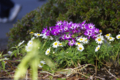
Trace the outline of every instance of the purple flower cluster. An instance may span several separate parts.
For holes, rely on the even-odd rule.
[[[75,42],[75,37],[72,36],[76,34],[81,34],[76,37],[78,37],[82,35],[83,37],[83,35],[87,37],[88,39],[92,38],[95,39],[97,34],[99,34],[99,29],[95,28],[95,25],[91,23],[86,23],[86,21],[84,21],[81,23],[76,23],[64,21],[62,22],[63,21],[58,21],[55,26],[52,26],[48,28],[47,27],[43,29],[41,33],[46,35],[47,36],[58,36],[60,40],[67,40],[70,42],[68,44],[71,46],[75,44],[76,40]]]

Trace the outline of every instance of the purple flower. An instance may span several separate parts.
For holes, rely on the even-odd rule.
[[[61,24],[62,26],[62,21],[58,21],[56,25],[60,26]]]
[[[71,39],[72,37],[72,35],[70,34],[64,34],[64,39]]]
[[[76,24],[72,24],[72,25],[68,27],[73,30],[74,29],[76,29]]]
[[[84,35],[88,36],[88,39],[90,39],[90,37],[91,37],[93,33],[92,30],[86,30],[84,34]]]
[[[64,29],[64,32],[69,32],[69,30],[68,26],[65,25],[63,29]]]
[[[71,40],[69,40],[68,44],[69,46],[73,46],[74,45],[76,41],[73,39]]]
[[[80,29],[84,30],[87,29],[87,24],[80,24]]]
[[[95,28],[95,32],[94,30],[95,33],[99,33],[99,29]]]
[[[87,29],[95,29],[95,27],[93,26],[96,26],[91,23],[90,23],[88,24],[87,25]]]
[[[44,28],[43,29],[41,33],[43,34],[47,32],[48,31],[47,28],[48,27]]]
[[[72,33],[77,33],[78,31],[79,30],[76,29],[72,30]]]

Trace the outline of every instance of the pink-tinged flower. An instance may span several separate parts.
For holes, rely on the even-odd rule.
[[[62,40],[65,40],[64,35],[63,35],[58,39]]]
[[[60,26],[61,24],[62,26],[62,21],[58,21],[56,25]]]
[[[76,24],[72,24],[69,28],[73,30],[74,29],[76,29]]]
[[[99,35],[93,34],[92,37],[94,39],[96,39],[98,36]]]
[[[76,24],[76,28],[79,28],[80,26],[80,24]]]
[[[80,24],[80,29],[84,30],[87,29],[87,24]]]
[[[77,33],[79,31],[77,29],[73,29],[72,32],[73,33]]]
[[[94,30],[86,30],[84,34],[84,35],[88,36],[88,40],[93,34],[92,31]]]
[[[68,26],[64,26],[64,31],[66,32],[70,31],[69,30]]]
[[[92,24],[92,23],[88,23],[90,24],[87,24],[87,28],[90,29],[95,29],[95,25]]]
[[[68,25],[72,25],[74,23],[72,21],[68,23]]]
[[[74,45],[76,41],[73,39],[71,40],[69,40],[68,44],[69,46],[73,46]]]
[[[99,33],[99,29],[95,28],[94,32],[97,33]]]
[[[43,29],[41,33],[43,34],[47,32],[48,31],[47,28],[48,27],[44,28]]]
[[[64,37],[64,39],[71,39],[72,37],[72,35],[70,34],[65,34]]]
[[[64,25],[68,25],[68,21],[63,21],[62,25],[63,24]]]
[[[59,30],[58,32],[59,29],[53,29],[51,32],[51,34],[56,36],[57,35],[59,34]]]

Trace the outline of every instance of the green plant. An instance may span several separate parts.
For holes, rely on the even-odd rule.
[[[14,25],[14,26],[7,35],[9,36],[8,48],[9,47],[13,46],[23,40],[28,40],[30,39],[29,32],[33,31],[34,32],[41,32],[42,28],[48,26],[52,26],[57,22],[55,21],[62,20],[62,21],[64,20],[76,22],[80,22],[84,20],[85,20],[88,22],[93,22],[96,26],[97,28],[102,29],[104,33],[103,34],[110,32],[114,34],[115,34],[120,30],[119,26],[120,28],[120,1],[118,0],[83,0],[49,0],[47,3],[40,8],[37,9],[29,13],[15,24]]]
[[[23,59],[22,59],[20,64],[19,64],[14,77],[15,80],[18,80],[26,74],[28,68],[30,67],[31,70],[32,80],[37,80],[38,74],[37,70],[38,72],[38,67],[40,64],[40,67],[42,67],[40,63],[41,59],[42,61],[43,59],[48,66],[46,66],[46,69],[52,68],[53,70],[55,67],[53,63],[54,62],[50,62],[52,61],[48,58],[43,54],[42,54],[44,46],[43,46],[41,42],[37,40],[33,40],[32,46],[29,45],[29,44],[26,46],[30,46],[32,50],[27,52],[27,53]],[[27,49],[29,49],[28,47]]]
[[[0,52],[0,70],[6,70],[5,67],[6,63],[8,62],[5,61],[9,59],[7,58],[5,58],[3,57],[7,55],[3,55],[3,52]]]
[[[91,65],[95,67],[95,69],[99,68],[104,65],[108,67],[111,67],[112,65],[119,66],[120,61],[119,63],[120,46],[119,48],[120,42],[119,43],[120,38],[120,34],[119,33],[116,37],[117,39],[114,38],[110,33],[103,36],[102,33],[97,34],[96,38],[95,39],[90,37],[86,38],[85,34],[80,35],[80,37],[78,33],[76,36],[72,36],[72,40],[73,38],[77,41],[76,42],[70,41],[66,39],[60,39],[60,32],[58,37],[55,33],[55,35],[49,35],[47,34],[52,33],[56,30],[53,29],[58,29],[55,31],[59,31],[59,29],[57,28],[55,28],[59,26],[55,26],[52,28],[49,29],[51,30],[45,28],[43,29],[41,34],[39,33],[31,33],[31,37],[32,37],[28,42],[26,46],[21,48],[25,48],[27,54],[22,60],[17,69],[17,71],[15,75],[15,80],[18,80],[21,76],[22,74],[26,75],[25,74],[27,70],[29,66],[30,67],[32,71],[32,79],[34,80],[37,78],[37,74],[38,66],[43,68],[41,69],[44,70],[54,73],[59,69],[70,68],[74,68],[81,64],[88,64],[83,67],[83,68],[88,67],[86,66]],[[46,66],[42,65],[38,62],[42,60],[46,60],[45,61],[48,66]],[[68,69],[67,71],[67,75],[72,74],[72,70],[74,69]],[[52,60],[55,64],[55,68],[54,69],[49,66],[53,66],[51,61],[49,63],[49,60]],[[110,42],[110,45],[109,45],[103,41],[105,41],[105,39],[109,41],[107,42]],[[61,24],[55,24],[60,26],[64,24],[64,23],[60,22]],[[69,41],[71,44],[75,43],[74,45],[70,45]],[[93,26],[93,32],[95,28]],[[110,64],[108,65],[107,63],[111,63],[111,66]],[[68,32],[63,34],[68,34]],[[57,22],[58,23],[59,23],[59,21]],[[90,26],[91,28],[91,23]],[[67,22],[66,24],[68,24]],[[73,22],[72,24],[74,24]],[[37,38],[37,42],[36,40]],[[43,62],[42,64],[44,64]],[[79,69],[78,67],[77,69]],[[84,30],[85,32],[85,29]]]

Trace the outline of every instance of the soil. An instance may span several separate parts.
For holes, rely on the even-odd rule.
[[[95,70],[97,69],[94,69],[94,67],[88,66],[83,69],[82,70],[78,68],[78,71],[76,71],[68,76],[67,74],[62,74],[58,72],[57,72],[53,75],[52,75],[48,72],[49,73],[43,72],[42,73],[42,69],[39,69],[38,72],[38,80],[120,80],[120,67],[110,66],[112,67],[106,67],[104,66],[99,69]],[[13,58],[13,60],[4,60],[6,61],[6,65],[5,70],[0,70],[0,80],[13,80],[14,76],[13,78],[15,72],[15,68],[16,69],[18,64],[20,63],[19,61],[15,61],[16,59],[17,58]],[[28,73],[26,75],[25,79],[21,79],[23,80],[31,80],[30,77],[30,71],[28,68]],[[7,51],[5,48],[4,50],[0,50],[4,52],[2,53],[5,54],[7,53]],[[0,66],[1,68],[1,64]],[[83,66],[84,68],[84,65]],[[26,78],[27,76],[27,79]]]

